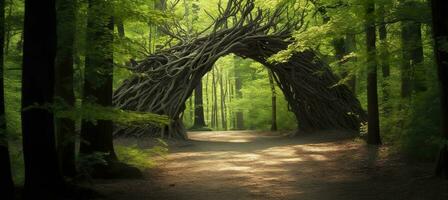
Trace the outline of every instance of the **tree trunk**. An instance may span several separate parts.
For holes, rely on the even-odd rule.
[[[443,139],[445,140],[444,145],[440,151],[436,169],[436,174],[441,177],[444,177],[448,179],[448,111],[448,53],[444,47],[445,47],[448,41],[448,21],[446,20],[448,17],[448,6],[444,0],[432,0],[431,2],[433,21],[433,31],[435,42],[435,51],[436,59],[438,66],[438,74],[440,85],[440,93],[441,97],[440,101],[441,105],[441,131]]]
[[[202,92],[203,90],[202,85],[203,87],[202,80],[199,85],[196,87],[194,97],[194,119],[194,123],[193,128],[196,129],[206,127],[205,119],[204,114],[203,98],[203,94]]]
[[[12,178],[11,170],[10,157],[8,147],[8,142],[6,126],[5,109],[4,86],[4,53],[5,31],[5,0],[0,0],[0,167],[0,186],[2,192],[1,197],[6,200],[10,200],[14,199],[14,184]]]
[[[228,129],[227,125],[225,103],[225,99],[226,97],[224,92],[223,79],[223,71],[222,68],[219,74],[220,86],[221,106],[221,121],[223,130],[227,130]]]
[[[189,109],[189,116],[188,120],[191,122],[195,121],[194,120],[194,115],[193,100],[193,96],[190,96],[189,101],[189,107],[188,105]]]
[[[217,94],[217,74],[218,76],[217,72],[215,75],[215,69],[213,69],[212,74],[212,78],[213,100],[213,113],[212,117],[214,122],[214,126],[215,128],[219,128],[218,115],[218,111]]]
[[[418,92],[427,90],[424,81],[425,72],[422,65],[423,59],[422,34],[421,36],[421,23],[414,21],[402,21],[401,24],[401,33],[402,53],[401,76],[402,82],[401,91],[401,95],[403,98],[407,98],[411,97],[413,91]],[[404,7],[410,8],[414,7],[416,2],[408,1],[403,1]]]
[[[376,43],[376,39],[375,16],[375,5],[374,0],[367,0],[366,9],[366,40],[367,52],[368,74],[367,86],[368,110],[368,130],[367,143],[374,145],[380,145],[381,143],[379,124],[378,98],[377,87],[377,78]]]
[[[356,44],[356,35],[352,33],[348,33],[347,35],[346,33],[345,43],[346,55],[356,52],[357,49]],[[356,74],[351,74],[353,75],[348,75],[350,76],[347,81],[347,84],[353,93],[354,94],[356,94],[356,81],[357,77]],[[352,58],[352,60],[356,61],[356,58]]]
[[[210,114],[209,110],[210,112],[209,103],[209,94],[208,90],[209,84],[209,75],[207,74],[205,78],[206,78],[205,90],[206,104],[206,109],[205,114],[206,114],[205,118],[209,120],[209,122],[211,121],[210,118]]]
[[[57,7],[58,23],[57,31],[58,37],[55,71],[55,100],[63,110],[71,110],[75,105],[75,97],[74,93],[73,76],[74,71],[73,68],[74,61],[73,57],[74,51],[74,45],[76,22],[76,3],[71,0],[57,0]],[[75,140],[76,136],[75,127],[75,122],[73,119],[63,118],[56,118],[57,149],[59,154],[60,164],[63,175],[73,177],[76,175],[75,157]]]
[[[235,74],[235,88],[236,98],[242,98],[242,91],[241,93],[242,86],[242,82],[241,71],[240,66],[241,68],[241,63],[239,63],[243,60],[239,57],[235,56],[234,60]],[[238,108],[236,112],[236,129],[239,130],[243,130],[244,128],[244,121],[243,112],[242,110]]]
[[[53,104],[54,92],[54,74],[56,46],[56,12],[54,0],[43,0],[39,1],[31,0],[25,0],[25,9],[24,38],[22,76],[22,126],[23,150],[25,165],[25,199],[56,199],[56,194],[60,192],[64,182],[58,166],[58,158],[55,145],[54,118],[53,114],[48,107]]]
[[[113,57],[113,20],[110,14],[112,10],[109,2],[104,0],[89,0],[87,34],[87,47],[85,62],[85,75],[83,97],[83,104],[91,104],[108,107],[112,105]],[[112,129],[112,121],[104,120],[99,120],[95,123],[91,121],[83,119],[81,129],[81,137],[84,142],[81,142],[80,153],[86,155],[90,155],[96,153],[104,153],[106,162],[112,162],[117,160],[113,145]]]
[[[271,99],[272,112],[271,123],[271,131],[277,131],[277,116],[276,95],[277,97],[276,90],[274,80],[272,73],[268,68],[268,74],[271,91],[272,96]]]
[[[7,55],[9,54],[9,50],[11,35],[11,26],[6,26],[6,24],[4,24],[5,28],[5,36],[4,41],[5,39],[4,50],[4,54]],[[13,5],[13,0],[9,0],[8,5],[8,12],[7,16],[8,18],[12,15],[13,9],[12,11]]]
[[[124,23],[122,19],[123,18],[118,17],[114,18],[116,19],[116,25],[119,38],[123,39],[125,36],[125,32]]]

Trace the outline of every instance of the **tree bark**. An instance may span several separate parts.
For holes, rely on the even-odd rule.
[[[113,56],[113,22],[111,14],[112,9],[110,3],[105,0],[89,0],[87,34],[87,46],[85,66],[85,75],[83,95],[83,104],[93,104],[107,107],[112,106]],[[112,129],[112,121],[106,120],[99,120],[95,123],[91,121],[82,119],[81,138],[85,141],[80,143],[80,154],[89,155],[95,153],[103,153],[107,162],[112,162],[117,160],[113,145]]]
[[[365,20],[366,32],[367,61],[368,65],[367,96],[368,100],[368,130],[367,143],[374,145],[380,145],[381,143],[379,124],[378,98],[377,87],[377,69],[376,46],[376,41],[375,14],[375,5],[374,0],[367,0],[366,8],[366,16]]]
[[[202,80],[199,85],[196,87],[194,97],[194,119],[194,123],[193,128],[196,129],[206,127],[205,119],[204,114],[203,98],[203,94],[202,92],[203,90],[202,85],[203,87]]]
[[[4,53],[5,31],[5,0],[0,0],[0,186],[2,192],[1,197],[6,200],[10,200],[14,199],[14,184],[12,179],[10,159],[9,151],[8,146],[8,142],[5,111],[4,84]]]
[[[431,4],[433,20],[433,31],[435,42],[435,54],[438,67],[438,74],[440,86],[440,91],[441,99],[440,97],[441,111],[441,129],[442,137],[444,140],[444,144],[440,151],[436,169],[436,174],[441,177],[444,177],[448,179],[448,78],[448,52],[443,47],[447,45],[448,41],[448,21],[446,20],[448,17],[448,6],[444,0],[432,0]]]
[[[58,18],[57,31],[58,39],[56,59],[55,70],[55,101],[62,110],[71,110],[75,105],[75,100],[73,79],[74,69],[73,71],[74,59],[74,46],[76,23],[76,1],[68,0],[57,0],[57,14]],[[74,177],[76,175],[75,154],[75,140],[76,136],[75,127],[75,122],[73,119],[63,118],[56,118],[56,124],[57,146],[60,161],[60,165],[63,175],[70,177]]]
[[[56,199],[56,194],[60,192],[64,182],[58,166],[58,158],[55,145],[54,117],[48,106],[53,105],[54,91],[54,75],[56,44],[56,13],[54,0],[43,0],[39,1],[31,0],[25,0],[24,44],[22,74],[22,126],[23,150],[25,165],[25,190],[24,194],[26,199]]]

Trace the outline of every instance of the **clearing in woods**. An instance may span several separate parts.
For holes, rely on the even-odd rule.
[[[335,132],[324,132],[295,137],[284,136],[278,133],[246,131],[225,131],[221,132],[195,132],[189,133],[190,141],[180,142],[171,142],[169,155],[161,160],[160,166],[145,171],[145,179],[139,180],[102,180],[95,183],[95,188],[105,195],[105,199],[117,199],[131,200],[138,199],[171,200],[219,200],[286,199],[314,200],[381,199],[448,199],[448,186],[446,182],[431,177],[433,170],[432,164],[410,163],[396,155],[391,154],[387,147],[378,148],[367,146],[347,134]],[[117,142],[126,144],[138,142],[141,147],[145,148],[145,140],[122,140]]]

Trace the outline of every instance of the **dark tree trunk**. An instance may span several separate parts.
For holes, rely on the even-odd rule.
[[[272,112],[271,119],[271,131],[277,131],[277,108],[276,104],[277,100],[276,96],[277,97],[275,85],[274,78],[271,71],[268,68],[268,75],[271,91],[271,107],[272,105],[271,114]]]
[[[75,105],[75,98],[73,81],[74,49],[74,45],[76,22],[76,1],[68,0],[58,0],[57,3],[58,27],[57,28],[58,40],[55,71],[55,100],[63,110],[71,110]],[[57,148],[59,155],[61,170],[64,176],[73,177],[76,175],[75,157],[75,140],[76,136],[75,127],[75,122],[73,119],[63,118],[57,118],[56,121]]]
[[[357,48],[356,45],[356,36],[355,34],[349,33],[350,34],[346,34],[345,43],[346,54],[348,55],[348,54],[356,52]],[[352,74],[347,81],[347,84],[353,93],[354,94],[356,94],[356,82],[357,76],[356,74]],[[356,60],[356,58],[352,58],[351,60]]]
[[[14,186],[11,173],[10,155],[9,155],[7,134],[6,129],[5,107],[4,88],[4,53],[5,31],[5,0],[0,0],[0,187],[2,192],[0,195],[1,198],[6,200],[10,200],[14,199]]]
[[[209,106],[210,108],[209,103],[209,94],[208,89],[209,83],[208,85],[209,81],[209,75],[207,74],[205,78],[206,78],[205,88],[206,106],[205,114],[206,114],[205,118],[208,119],[210,119]]]
[[[116,19],[116,23],[118,35],[120,38],[124,38],[125,36],[125,32],[124,23],[122,19],[118,17],[116,18],[114,19]]]
[[[234,59],[235,65],[234,63],[235,71],[235,89],[236,97],[237,99],[242,98],[242,93],[241,91],[243,82],[242,84],[241,70],[240,67],[241,67],[241,63],[242,59],[238,57],[235,57]],[[239,130],[243,130],[244,128],[244,118],[243,113],[240,108],[236,112],[236,129]]]
[[[422,65],[423,59],[423,49],[422,44],[421,25],[419,22],[411,21],[402,21],[401,24],[402,62],[401,67],[401,77],[402,81],[401,92],[401,96],[404,98],[409,98],[412,94],[413,91],[418,92],[426,90],[425,82],[425,77],[424,70]],[[416,2],[409,1],[405,1],[403,6],[410,8],[414,7]]]
[[[85,75],[83,95],[83,104],[95,104],[101,106],[112,106],[113,57],[113,20],[110,14],[112,9],[108,1],[102,0],[89,0],[87,34],[87,46],[85,66]],[[107,154],[106,159],[109,163],[117,160],[113,145],[112,130],[113,132],[112,122],[107,120],[99,120],[95,123],[87,120],[82,120],[81,137],[84,142],[81,142],[80,153],[85,154],[102,153]]]
[[[436,169],[436,173],[438,176],[448,178],[448,143],[447,145],[448,137],[448,70],[448,52],[443,47],[447,44],[448,40],[448,21],[445,19],[448,19],[448,4],[443,0],[432,0],[431,2],[433,21],[433,31],[435,42],[435,50],[436,58],[438,66],[438,74],[440,85],[441,97],[440,101],[441,105],[441,128],[442,136],[445,141],[445,143],[440,152]]]
[[[53,113],[49,110],[48,106],[52,105],[54,96],[54,74],[56,46],[56,12],[54,0],[43,0],[39,1],[31,0],[25,0],[25,7],[24,38],[24,43],[22,75],[22,122],[23,150],[25,165],[25,199],[54,199],[56,194],[59,192],[64,182],[58,166],[58,159],[55,145],[54,118]]]
[[[368,110],[368,130],[367,143],[370,144],[377,145],[381,144],[380,132],[379,125],[378,97],[377,88],[377,72],[376,49],[376,40],[375,15],[375,5],[374,0],[367,0],[366,9],[366,42],[367,52],[368,74],[367,86]]]
[[[202,80],[201,83],[196,87],[194,97],[194,115],[195,115],[193,128],[201,128],[206,127],[205,119],[204,115],[203,96],[202,90],[203,92],[202,84]]]

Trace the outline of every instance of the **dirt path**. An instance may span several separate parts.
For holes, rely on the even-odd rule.
[[[170,148],[171,152],[158,168],[145,171],[145,180],[129,180],[99,181],[95,188],[108,197],[104,199],[117,199],[131,200],[135,199],[168,200],[217,200],[284,199],[316,200],[359,199],[448,199],[448,182],[431,178],[432,168],[429,164],[407,164],[389,155],[387,149],[379,149],[368,147],[342,134],[334,133],[323,133],[291,138],[277,135],[272,133],[248,132],[197,132],[188,134],[192,141],[175,144]]]

